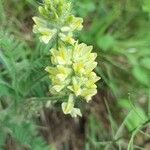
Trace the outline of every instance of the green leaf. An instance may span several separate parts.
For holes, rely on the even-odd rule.
[[[133,76],[142,84],[148,86],[149,86],[150,80],[149,76],[146,70],[139,66],[135,66],[132,71]]]
[[[142,59],[141,62],[141,63],[145,68],[150,69],[150,57],[146,57]]]
[[[34,150],[50,150],[49,146],[48,146],[44,140],[40,137],[38,137],[34,139],[33,140],[31,145],[31,149]],[[51,149],[51,150],[55,150],[52,146]]]
[[[29,128],[31,128],[30,125],[26,124],[22,124],[20,125],[13,125],[12,128],[12,134],[13,132],[12,136],[18,141],[16,142],[20,142],[21,144],[28,145],[30,142],[32,138],[32,135],[33,131]]]
[[[9,94],[8,89],[5,85],[0,84],[0,96],[7,96]]]
[[[148,118],[145,113],[144,110],[139,107],[135,107],[137,108],[132,109],[129,116],[128,117],[125,123],[125,124],[129,131],[131,131],[136,128],[138,127],[145,122]]]
[[[113,47],[115,43],[115,41],[114,37],[108,34],[109,35],[106,35],[98,37],[97,41],[96,41],[98,46],[103,50],[106,51]]]
[[[143,0],[143,6],[142,7],[143,11],[150,13],[150,1],[148,0]]]
[[[118,105],[123,108],[127,109],[131,109],[132,108],[131,103],[128,99],[118,99]]]
[[[87,16],[89,12],[93,12],[96,8],[95,3],[94,4],[91,0],[87,0],[83,2],[82,0],[82,2],[74,0],[73,0],[74,2],[75,3],[76,3],[78,10],[77,8],[77,12],[82,18],[83,16],[83,18]]]

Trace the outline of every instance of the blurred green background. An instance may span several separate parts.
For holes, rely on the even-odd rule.
[[[43,1],[33,0],[0,0],[0,103],[0,149],[17,150],[27,149],[36,150],[101,150],[150,150],[150,41],[150,0],[72,0],[73,6],[73,10],[76,15],[84,18],[84,28],[81,32],[76,34],[80,41],[94,46],[94,50],[98,55],[97,59],[98,65],[96,69],[97,74],[102,77],[98,84],[98,93],[90,104],[86,104],[83,118],[73,119],[61,113],[56,104],[52,105],[50,109],[42,109],[42,104],[49,100],[53,102],[60,98],[50,96],[48,88],[50,83],[47,75],[43,69],[49,64],[49,51],[52,46],[52,43],[47,46],[39,42],[38,38],[32,32],[32,28],[33,24],[32,17],[37,14],[37,6]],[[35,115],[39,110],[41,115]]]

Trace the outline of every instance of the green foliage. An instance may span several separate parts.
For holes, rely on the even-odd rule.
[[[147,0],[143,0],[143,4],[142,7],[143,11],[148,12],[146,13],[150,13],[150,2]]]
[[[141,105],[140,97],[146,96],[143,103],[148,104],[150,100],[147,93],[150,87],[150,80],[149,55],[150,57],[149,42],[150,37],[149,28],[150,23],[149,14],[149,1],[138,1],[140,0],[130,1],[130,0],[125,2],[121,1],[113,1],[105,0],[95,1],[85,0],[83,4],[81,0],[77,4],[81,4],[80,9],[76,9],[78,15],[84,16],[85,20],[84,24],[88,27],[79,35],[81,41],[87,42],[95,46],[95,50],[98,54],[98,59],[99,64],[96,70],[98,74],[102,77],[105,84],[99,85],[100,89],[105,89],[107,86],[112,92],[116,99],[119,106],[123,112],[118,114],[118,112],[113,113],[113,118],[122,117],[122,122],[121,126],[117,125],[119,129],[118,131],[114,128],[115,132],[118,132],[117,137],[125,135],[138,135],[134,132],[128,133],[132,130],[142,126],[145,122],[149,122],[148,108]],[[105,141],[104,138],[97,137],[102,133],[95,133],[95,138],[93,138],[94,144],[95,149],[104,149],[105,145],[112,145],[110,147],[106,146],[106,149],[112,148],[114,141],[118,144],[118,148],[123,143],[122,138],[118,141],[115,136],[111,139]],[[85,3],[92,3],[91,8],[94,4],[95,9],[91,10],[83,11],[84,15],[81,12],[85,5]],[[91,127],[90,126],[90,130],[97,128],[101,129],[96,124]],[[127,100],[129,93],[132,97],[132,101]],[[113,109],[118,109],[113,105],[112,107],[110,102],[109,106]],[[126,129],[125,130],[125,126],[128,130],[128,132],[124,133]],[[87,148],[91,149],[88,144],[86,144]],[[137,146],[130,142],[133,147]],[[126,97],[124,101],[120,100]],[[93,137],[91,132],[89,136]]]
[[[129,112],[125,122],[125,124],[128,130],[131,131],[135,129],[146,122],[148,120],[148,116],[147,115],[143,109],[144,108],[142,108],[138,106],[134,106],[134,104],[132,104],[132,101],[127,99],[121,99],[118,101],[118,105],[122,108],[123,108],[127,111]]]
[[[38,135],[36,126],[31,119],[37,115],[45,103],[45,91],[47,88],[48,82],[47,80],[43,81],[43,79],[47,78],[43,72],[43,68],[47,62],[46,61],[47,55],[50,45],[46,47],[40,43],[36,45],[33,49],[28,45],[26,41],[22,41],[17,39],[13,34],[13,27],[8,30],[1,26],[0,31],[0,103],[1,101],[0,108],[0,149],[4,147],[6,142],[6,137],[10,136],[14,140],[16,141],[17,145],[28,147],[29,149],[34,150],[40,149],[44,150],[49,149],[47,146],[45,141]]]

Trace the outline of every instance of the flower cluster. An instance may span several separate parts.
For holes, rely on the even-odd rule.
[[[45,0],[42,6],[39,7],[40,17],[33,17],[35,24],[33,28],[34,32],[39,34],[40,40],[47,44],[53,38],[57,37],[57,46],[50,50],[51,56],[51,65],[44,69],[48,72],[51,81],[50,92],[58,95],[62,93],[68,95],[68,100],[64,100],[62,104],[62,109],[65,114],[71,114],[72,117],[76,117],[77,115],[81,116],[82,115],[79,108],[75,108],[77,98],[81,97],[82,98],[89,102],[93,96],[97,93],[97,87],[95,83],[100,79],[93,71],[97,64],[97,62],[95,61],[97,54],[92,52],[93,47],[87,45],[83,43],[79,44],[73,37],[73,31],[82,29],[82,22],[83,22],[82,18],[76,17],[71,14],[71,3],[68,2],[68,0]]]
[[[53,65],[54,66],[50,66],[46,67],[46,71],[50,74],[49,76],[52,82],[51,91],[53,91],[53,93],[58,93],[62,91],[67,89],[71,92],[75,94],[75,96],[79,96],[84,97],[87,101],[91,100],[91,97],[96,94],[96,87],[95,82],[99,79],[93,71],[97,64],[97,62],[95,62],[96,54],[97,53],[91,53],[92,49],[92,46],[88,46],[84,43],[80,44],[79,45],[77,41],[74,46],[69,48],[63,47],[63,46],[58,49],[51,49],[51,61]]]
[[[77,30],[81,30],[83,26],[82,25],[83,19],[78,17],[76,17],[73,15],[71,15],[71,3],[70,3],[65,0],[45,0],[43,6],[39,6],[39,9],[40,17],[33,17],[35,24],[33,28],[33,32],[36,33],[38,33],[41,41],[42,41],[46,44],[54,37],[59,36],[59,38],[65,42],[72,44],[75,42],[73,38],[73,31]]]

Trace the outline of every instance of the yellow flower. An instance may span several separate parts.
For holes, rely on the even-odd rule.
[[[46,44],[50,43],[49,42],[52,38],[57,32],[57,30],[55,29],[51,29],[46,26],[46,21],[38,17],[33,17],[33,19],[35,23],[35,25],[33,27],[33,32],[36,33],[40,34],[40,40]]]
[[[64,89],[65,86],[69,84],[70,80],[71,79],[67,78],[71,73],[72,70],[69,68],[65,67],[61,65],[57,65],[56,67],[46,67],[45,71],[46,70],[50,75],[49,76],[53,84],[52,85],[50,88],[50,90],[52,93],[56,93],[59,92]]]
[[[63,102],[62,105],[62,109],[65,115],[66,114],[70,114],[72,111],[74,107],[74,103],[73,96],[74,95],[70,94],[68,102]]]
[[[74,45],[68,48],[62,46],[57,49],[59,50],[53,49],[51,51],[51,61],[53,65],[53,67],[47,67],[46,70],[50,75],[50,78],[52,82],[52,86],[56,93],[61,91],[63,90],[73,94],[77,97],[80,96],[86,99],[86,101],[87,101],[91,100],[92,96],[96,94],[97,90],[97,87],[95,83],[100,79],[93,71],[97,64],[95,61],[96,55],[97,57],[96,53],[92,53],[92,46],[88,46],[84,43],[80,44],[79,45],[77,41]]]
[[[63,102],[62,105],[62,109],[64,113],[65,114],[69,114],[73,117],[82,116],[81,112],[79,108],[74,108],[74,99],[72,94],[70,94],[69,97],[68,102]]]
[[[67,35],[63,33],[59,33],[59,36],[61,40],[72,45],[75,43],[75,39],[74,41],[72,32],[68,33],[67,34]]]
[[[68,17],[67,20],[68,24],[72,30],[72,31],[77,30],[81,30],[83,27],[82,22],[83,24],[83,19],[79,17],[76,17],[72,15]]]
[[[73,117],[82,116],[80,109],[74,107],[76,100],[80,97],[88,102],[92,99],[92,95],[93,96],[97,93],[97,89],[96,82],[100,79],[93,70],[97,66],[97,62],[95,61],[97,54],[92,52],[93,46],[88,46],[83,43],[79,44],[73,37],[75,31],[80,31],[83,27],[83,19],[79,17],[75,17],[75,16],[71,14],[71,3],[67,0],[43,0],[43,4],[39,8],[40,17],[33,17],[34,24],[33,28],[33,32],[39,35],[39,39],[47,45],[53,38],[56,45],[56,39],[58,41],[56,48],[52,48],[50,52],[51,54],[51,66],[46,67],[46,71],[49,73],[49,77],[51,81],[50,90],[52,94],[61,94],[69,96],[68,100],[62,103],[62,109],[65,114],[69,114]],[[47,105],[49,106],[49,102]]]
[[[43,6],[40,6],[39,9],[40,17],[33,17],[33,20],[35,24],[33,27],[33,32],[39,34],[39,36],[40,40],[46,44],[48,44],[53,37],[57,37],[54,35],[58,34],[56,35],[63,41],[69,44],[73,45],[75,42],[75,40],[73,38],[73,32],[76,30],[81,30],[83,26],[82,27],[83,20],[82,18],[76,17],[72,15],[71,14],[71,3],[66,0],[44,0]]]
[[[57,49],[51,49],[51,52],[50,50],[52,57],[51,58],[51,62],[55,65],[68,65],[72,64],[71,58],[72,56],[72,51],[68,49],[66,49],[66,48],[62,46],[63,47],[59,47],[57,51]]]
[[[72,85],[67,87],[69,89],[77,96],[81,95],[82,90],[81,89],[81,83],[78,81],[80,80],[75,77],[72,77]]]
[[[85,98],[88,103],[91,99],[93,95],[94,96],[97,92],[96,87],[95,85],[95,88],[91,88],[90,90],[90,88],[86,88],[82,90],[81,96]]]

